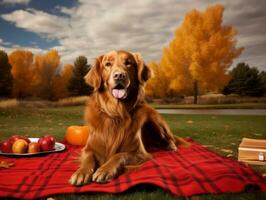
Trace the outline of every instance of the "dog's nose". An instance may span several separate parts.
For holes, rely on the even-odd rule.
[[[114,80],[118,80],[116,81],[121,80],[125,80],[126,78],[126,73],[124,72],[115,72],[113,75]]]

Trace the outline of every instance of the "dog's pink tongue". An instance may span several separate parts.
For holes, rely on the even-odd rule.
[[[114,89],[113,88],[112,93],[114,97],[119,99],[123,97],[124,96],[126,91],[124,90],[126,89]]]

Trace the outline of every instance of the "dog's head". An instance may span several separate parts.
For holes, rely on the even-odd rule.
[[[143,59],[139,53],[131,53],[124,51],[112,51],[108,53],[97,58],[95,64],[88,73],[85,77],[86,83],[94,88],[94,91],[99,92],[106,92],[110,94],[114,98],[121,101],[131,97],[134,92],[136,93],[139,87],[143,87],[144,83],[150,78],[151,74],[150,70],[144,63]]]

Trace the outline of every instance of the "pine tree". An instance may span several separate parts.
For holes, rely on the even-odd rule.
[[[258,68],[254,67],[251,68],[248,64],[244,63],[239,63],[231,72],[232,79],[230,81],[226,87],[225,85],[224,92],[226,94],[230,94],[232,93],[237,94],[243,96],[263,96],[263,79],[264,73],[259,74]]]
[[[262,71],[259,75],[261,85],[262,89],[262,92],[263,96],[266,96],[266,72],[264,71]]]
[[[0,50],[0,97],[9,97],[12,91],[13,79],[12,80],[11,68],[12,68],[8,61],[8,56],[5,51]]]
[[[77,57],[74,63],[74,67],[72,76],[69,82],[68,89],[71,95],[74,96],[88,95],[92,92],[92,88],[86,84],[84,80],[84,76],[87,74],[90,69],[91,66],[87,64],[87,58],[84,56],[80,56],[78,57]]]

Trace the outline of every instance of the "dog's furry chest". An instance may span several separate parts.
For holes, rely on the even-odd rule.
[[[132,151],[138,147],[138,142],[136,136],[137,129],[136,124],[129,119],[125,120],[126,119],[112,118],[103,118],[98,120],[101,122],[95,127],[90,136],[89,143],[94,152],[96,157],[100,164],[105,162],[107,160],[113,155],[120,152],[128,151]],[[128,149],[128,147],[134,147],[134,149]]]

